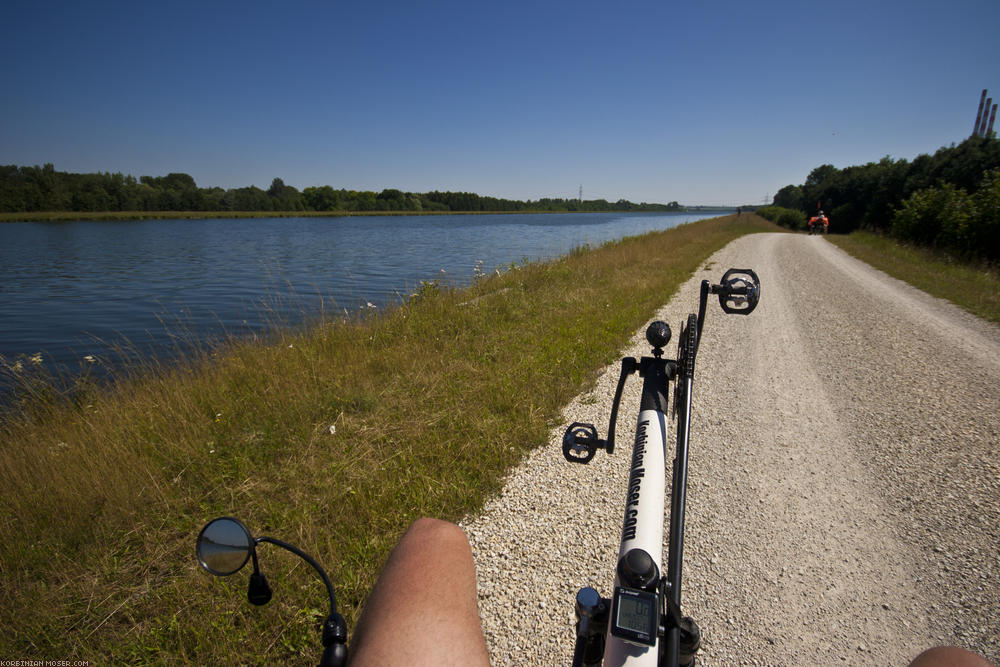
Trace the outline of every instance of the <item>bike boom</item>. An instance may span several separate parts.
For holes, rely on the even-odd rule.
[[[612,598],[603,598],[595,588],[585,587],[578,592],[576,600],[576,641],[573,666],[692,665],[700,644],[700,630],[695,622],[681,613],[681,583],[688,452],[695,362],[703,330],[709,294],[717,294],[724,313],[747,315],[755,309],[760,299],[760,280],[751,269],[729,269],[718,284],[702,281],[698,313],[689,315],[680,332],[676,359],[663,359],[663,349],[672,337],[669,324],[655,321],[646,329],[646,338],[652,348],[652,357],[623,358],[611,411],[607,439],[601,439],[594,425],[574,422],[564,433],[562,450],[567,461],[588,464],[599,448],[613,454],[615,442],[615,426],[623,388],[629,376],[638,371],[643,384],[627,489],[621,539]],[[676,420],[676,447],[672,470],[667,571],[662,574],[663,521],[669,412],[669,384],[675,384],[673,409]]]

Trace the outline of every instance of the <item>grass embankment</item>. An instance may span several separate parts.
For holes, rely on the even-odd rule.
[[[262,567],[275,589],[275,599],[264,609],[245,602],[246,572],[221,580],[198,570],[194,556],[194,538],[207,520],[218,515],[240,516],[254,532],[295,542],[328,567],[341,609],[351,624],[390,548],[411,520],[424,514],[457,520],[499,489],[506,470],[544,441],[562,406],[591,383],[598,369],[615,358],[628,338],[712,252],[742,234],[779,229],[753,215],[715,219],[571,254],[555,262],[521,266],[457,292],[426,287],[409,303],[369,320],[327,322],[304,332],[278,331],[270,342],[233,342],[212,356],[179,368],[147,370],[146,376],[84,398],[75,406],[34,403],[23,417],[0,424],[0,627],[0,657],[91,660],[91,664],[134,662],[221,664],[242,662],[314,664],[319,654],[318,620],[324,616],[325,594],[316,576],[293,555],[262,545]]]
[[[988,321],[1000,322],[1000,274],[995,267],[979,266],[958,262],[927,249],[904,245],[889,238],[866,232],[854,232],[847,236],[829,235],[827,239],[853,256],[936,297],[945,299]]]

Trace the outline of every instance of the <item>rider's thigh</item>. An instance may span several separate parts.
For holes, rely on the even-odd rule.
[[[478,613],[475,567],[470,546],[464,532],[454,524],[433,519],[420,519],[413,524],[394,549],[368,600],[350,646],[351,665],[488,665],[488,655]]]

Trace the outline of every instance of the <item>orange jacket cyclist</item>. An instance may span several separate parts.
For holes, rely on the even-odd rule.
[[[824,230],[827,230],[829,226],[829,220],[821,209],[817,214],[817,215],[810,218],[807,225],[811,228],[817,223],[821,223],[824,227]]]

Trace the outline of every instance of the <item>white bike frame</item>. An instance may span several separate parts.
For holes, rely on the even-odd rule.
[[[612,407],[607,441],[599,438],[593,424],[572,423],[563,438],[563,454],[570,462],[588,463],[600,447],[613,453],[615,423],[623,387],[628,376],[637,370],[644,379],[632,456],[615,581],[615,594],[612,599],[602,598],[594,588],[581,588],[576,600],[577,632],[574,665],[602,665],[606,667],[641,667],[691,665],[700,644],[700,632],[695,622],[680,613],[684,526],[694,369],[709,294],[717,294],[724,313],[747,315],[755,309],[760,297],[760,281],[751,269],[729,269],[718,286],[702,281],[698,315],[691,313],[681,331],[677,360],[662,359],[663,347],[670,340],[670,328],[663,322],[653,322],[645,334],[653,349],[653,357],[623,358],[619,381]],[[672,470],[667,565],[663,575],[663,538],[670,383],[675,381],[674,411],[677,419],[676,446]],[[611,618],[620,611],[622,618]]]
[[[665,491],[665,469],[667,434],[667,415],[655,409],[639,411],[624,516],[621,542],[618,555],[619,559],[633,548],[642,549],[651,556],[658,570],[662,571],[663,524]],[[605,645],[604,664],[609,667],[627,666],[632,667],[654,667],[658,664],[659,648],[659,638],[655,646],[645,647],[631,644],[610,634],[610,623]],[[623,585],[616,573],[614,586]]]
[[[613,452],[615,423],[622,390],[628,376],[637,371],[644,379],[631,461],[614,586],[631,590],[630,598],[643,590],[647,596],[655,595],[658,621],[652,633],[641,634],[646,638],[628,641],[611,632],[617,620],[610,618],[616,611],[613,601],[601,598],[594,589],[583,589],[578,597],[578,639],[574,664],[597,664],[599,649],[601,664],[610,667],[650,667],[660,664],[661,655],[667,665],[677,665],[679,656],[680,590],[681,562],[693,367],[697,346],[698,319],[692,314],[682,332],[678,360],[663,359],[661,346],[669,340],[669,327],[662,323],[651,325],[646,337],[654,342],[653,357],[623,359],[606,441],[598,439],[593,425],[573,423],[564,438],[564,455],[571,461],[587,463],[598,447]],[[679,401],[674,401],[677,415],[677,449],[674,459],[672,483],[669,548],[665,578],[660,576],[663,571],[663,538],[669,410],[669,386],[676,379]],[[623,582],[620,568],[630,552],[644,552],[640,559],[645,583]]]
[[[619,554],[619,560],[632,549],[641,549],[651,556],[659,572],[663,572],[662,555],[668,433],[669,385],[676,375],[679,394],[676,439],[677,449],[674,457],[671,490],[669,547],[664,596],[671,598],[666,607],[679,611],[687,473],[693,381],[693,360],[697,347],[697,321],[692,315],[680,336],[687,337],[689,363],[645,359],[638,365],[644,369],[644,381],[636,430]],[[604,666],[653,667],[659,664],[662,640],[658,637],[655,646],[647,647],[627,642],[611,634],[609,622],[605,643]],[[667,629],[664,656],[667,665],[678,665],[679,629],[663,617]],[[615,587],[622,585],[616,572]]]

